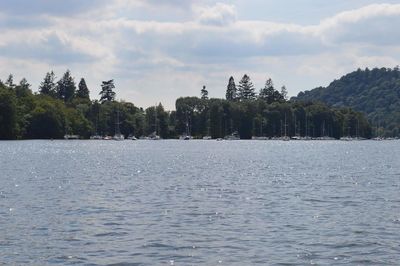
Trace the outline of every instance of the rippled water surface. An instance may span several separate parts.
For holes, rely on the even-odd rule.
[[[399,265],[400,255],[400,141],[364,141],[356,142],[322,141],[289,142],[275,141],[170,141],[34,141],[0,142],[0,265],[245,265]]]

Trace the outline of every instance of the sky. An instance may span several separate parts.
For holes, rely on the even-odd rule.
[[[169,110],[173,110],[176,98],[183,96],[199,96],[203,84],[207,87],[210,97],[224,97],[229,77],[233,76],[237,84],[244,74],[249,75],[257,91],[264,86],[265,80],[271,77],[277,89],[285,84],[290,96],[320,86],[326,86],[332,81],[358,68],[388,67],[393,68],[400,62],[400,1],[350,0],[224,0],[84,0],[0,0],[0,79],[5,80],[11,72],[16,83],[25,76],[35,92],[47,72],[53,70],[59,79],[68,68],[77,82],[84,76],[94,100],[98,97],[101,81],[115,79],[117,98],[133,102],[136,106],[147,107],[160,102]]]

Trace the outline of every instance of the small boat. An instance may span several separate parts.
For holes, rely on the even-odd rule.
[[[69,140],[75,140],[80,138],[79,135],[75,135],[68,134],[64,135],[64,139]]]
[[[130,135],[126,138],[129,140],[137,140],[137,138],[135,137],[136,136]]]
[[[110,136],[106,136],[102,139],[105,140],[111,140],[114,139]]]
[[[253,135],[252,140],[268,140],[268,137],[262,136],[254,136]]]
[[[116,134],[113,136],[113,140],[120,141],[124,140],[125,139],[123,134]]]
[[[149,135],[146,139],[151,140],[160,140],[161,139],[159,135],[156,134],[156,131],[155,131]]]
[[[280,140],[285,141],[290,141],[290,137],[288,136],[284,136],[280,138],[282,139]]]
[[[102,136],[95,134],[97,135],[94,135],[90,136],[90,139],[93,140],[101,140],[104,138]]]
[[[212,137],[210,136],[203,136],[203,138],[201,139],[206,140],[212,140]]]
[[[189,135],[183,134],[185,135],[182,135],[178,138],[181,140],[189,140],[193,139],[193,137]]]
[[[231,134],[224,137],[225,140],[240,140],[240,137],[238,132],[236,131]]]

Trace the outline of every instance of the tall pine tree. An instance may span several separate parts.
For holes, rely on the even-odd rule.
[[[54,97],[56,97],[56,92],[55,75],[53,71],[49,72],[47,72],[45,77],[43,81],[41,83],[39,87],[39,93],[44,95],[48,95]]]
[[[27,78],[22,78],[20,82],[19,81],[19,85],[15,86],[15,91],[17,98],[19,98],[27,96],[32,94],[30,87],[31,86],[26,79]]]
[[[115,89],[114,80],[110,80],[108,81],[102,81],[101,88],[102,89],[100,93],[99,94],[101,95],[100,100],[101,103],[113,101],[115,98],[115,94],[117,94],[113,91],[114,87]]]
[[[206,90],[206,86],[204,85],[201,91],[201,99],[206,100],[208,99],[208,91]]]
[[[254,86],[251,81],[249,76],[246,73],[241,80],[240,80],[238,88],[238,97],[240,101],[249,100],[254,100],[256,97]]]
[[[11,74],[10,74],[9,75],[5,83],[5,84],[9,89],[13,89],[15,86],[13,79],[13,75]]]
[[[57,82],[57,95],[59,99],[63,99],[65,102],[69,102],[74,98],[75,94],[76,87],[75,82],[69,70],[67,70],[64,74],[62,78]]]
[[[268,78],[265,83],[265,84],[264,88],[261,89],[259,94],[259,98],[265,101],[269,104],[276,102],[280,102],[284,101],[284,98],[281,93],[274,88],[273,82],[271,78]]]
[[[281,88],[281,92],[280,92],[282,99],[282,100],[286,101],[288,99],[287,96],[288,92],[285,85],[284,84]]]
[[[228,101],[232,101],[236,100],[237,96],[237,90],[235,82],[233,77],[231,76],[228,83],[226,93],[226,98]]]
[[[76,93],[76,97],[78,98],[90,100],[89,91],[89,90],[86,83],[84,78],[81,78],[81,79],[78,85],[78,89]]]

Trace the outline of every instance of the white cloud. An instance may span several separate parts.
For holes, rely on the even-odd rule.
[[[198,14],[198,22],[205,25],[224,26],[230,25],[236,21],[237,17],[235,6],[222,3],[217,3],[213,6],[199,7],[201,6],[194,7],[195,12]]]

